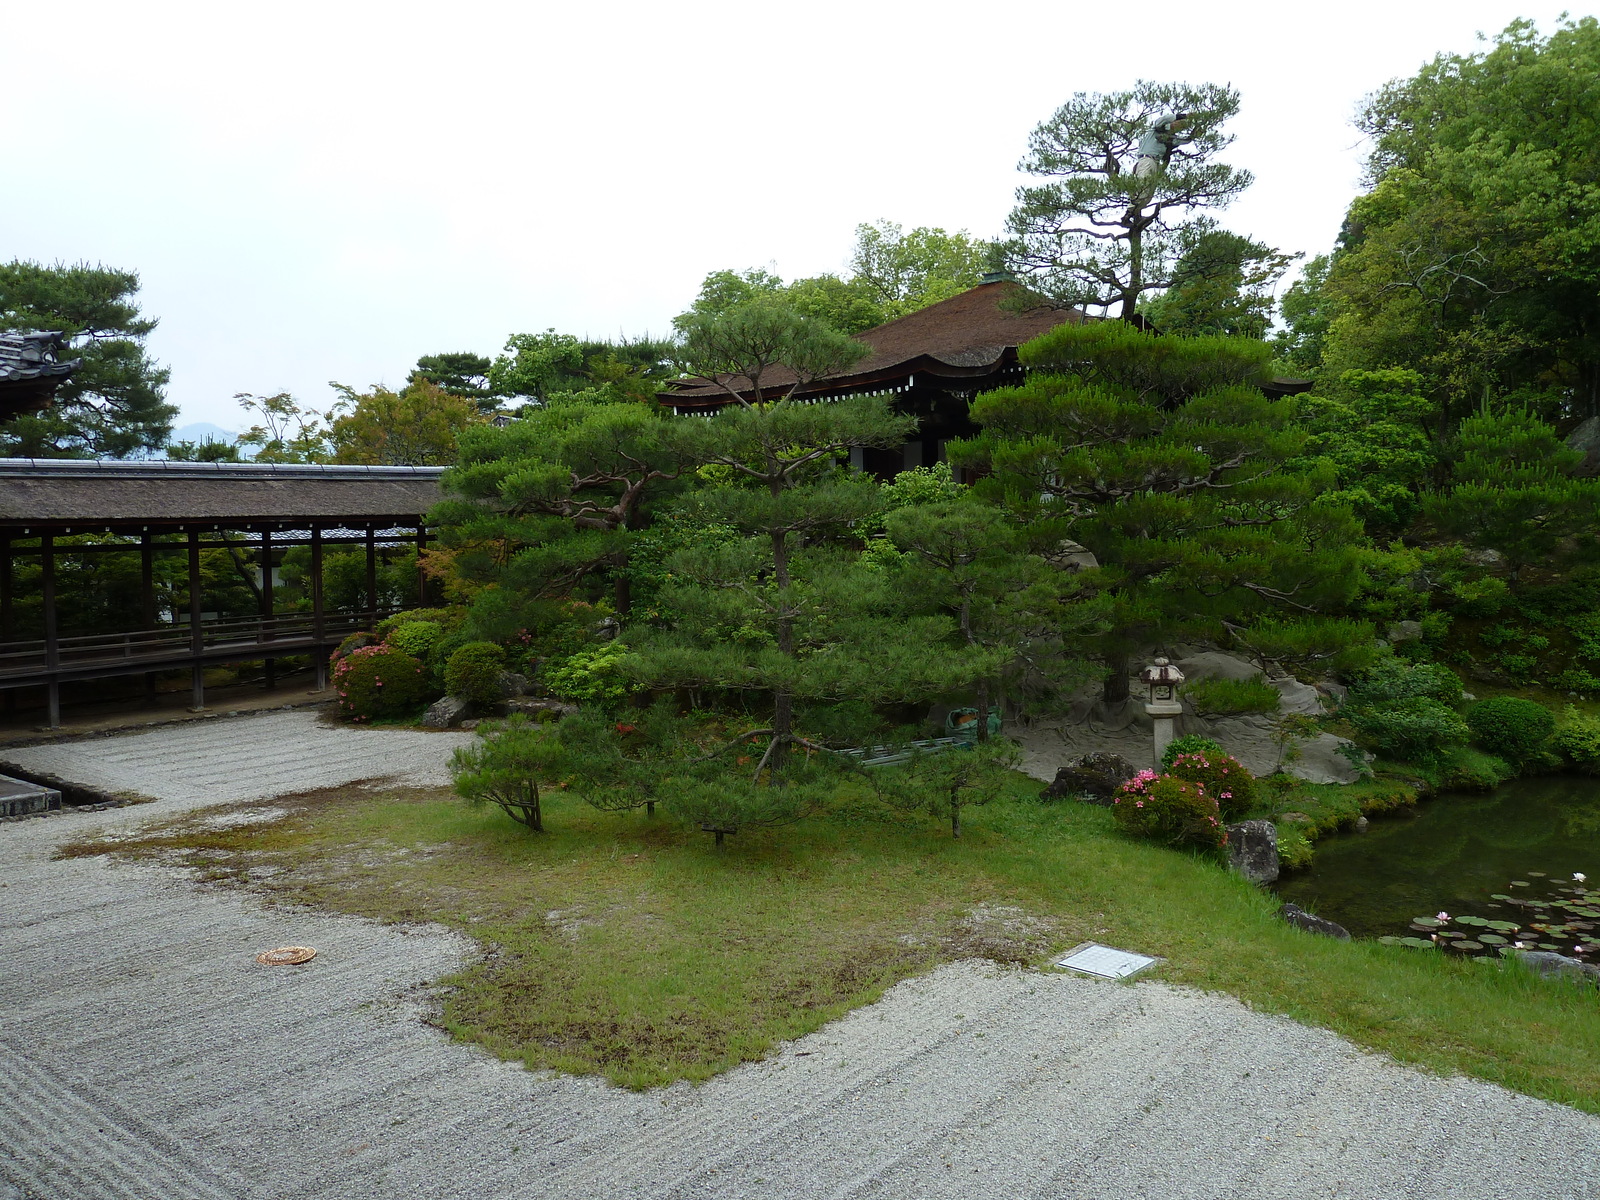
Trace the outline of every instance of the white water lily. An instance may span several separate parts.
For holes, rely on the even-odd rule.
[[[1582,883],[1586,881],[1587,876],[1581,872],[1575,872],[1573,875],[1573,879],[1577,882]]]

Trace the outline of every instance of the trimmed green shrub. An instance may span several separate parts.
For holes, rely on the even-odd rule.
[[[1564,711],[1553,736],[1552,745],[1573,768],[1590,774],[1600,774],[1600,719],[1580,712],[1569,704]]]
[[[1214,798],[1222,817],[1228,821],[1239,819],[1257,803],[1258,790],[1254,776],[1236,760],[1228,755],[1205,751],[1177,755],[1170,766],[1168,774],[1200,785],[1209,797]]]
[[[338,696],[338,710],[346,719],[359,722],[379,717],[406,715],[428,698],[422,664],[415,658],[393,647],[382,644],[357,648],[336,663],[333,674],[333,683]]]
[[[390,629],[384,639],[387,644],[420,659],[425,657],[442,634],[442,628],[437,622],[424,620],[413,620],[398,624]]]
[[[1113,798],[1113,815],[1120,828],[1131,835],[1159,841],[1169,845],[1186,845],[1217,850],[1226,844],[1227,837],[1216,800],[1199,784],[1171,775],[1157,776],[1151,771],[1142,771],[1118,789]]]
[[[1261,674],[1249,679],[1231,679],[1219,678],[1200,680],[1186,686],[1181,692],[1197,714],[1205,716],[1276,712],[1281,703],[1281,694]]]
[[[1446,666],[1431,662],[1411,662],[1393,656],[1380,659],[1357,679],[1349,691],[1346,703],[1352,706],[1374,706],[1417,698],[1426,698],[1451,706],[1461,703],[1464,691],[1460,678]]]
[[[1220,743],[1212,739],[1198,735],[1185,735],[1174,739],[1164,751],[1161,764],[1163,772],[1169,771],[1178,756],[1197,753],[1204,754],[1226,755],[1226,750]]]
[[[480,705],[493,705],[505,698],[499,675],[504,670],[505,651],[493,642],[470,642],[455,650],[450,656],[446,665],[444,679],[446,690],[449,695]]]
[[[540,680],[554,696],[579,703],[590,703],[607,706],[622,700],[632,691],[632,686],[620,666],[629,651],[620,641],[614,640],[582,649],[558,662],[546,662],[540,670]]]
[[[1555,730],[1555,718],[1545,707],[1532,701],[1516,697],[1496,697],[1475,704],[1467,713],[1466,722],[1474,743],[1483,749],[1517,764],[1524,764],[1536,759]]]
[[[1449,748],[1465,744],[1470,736],[1467,724],[1458,713],[1439,701],[1425,696],[1415,696],[1377,706],[1359,708],[1346,714],[1365,742],[1380,753],[1404,761],[1431,762]]]
[[[453,623],[451,619],[454,615],[451,610],[439,608],[419,608],[394,613],[380,621],[375,627],[375,632],[380,639],[389,641],[389,634],[402,625],[416,621],[430,622],[441,627]]]

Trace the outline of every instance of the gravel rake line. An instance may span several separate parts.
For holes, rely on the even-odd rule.
[[[236,1200],[238,1192],[194,1151],[162,1127],[135,1114],[104,1091],[47,1064],[11,1041],[4,1044],[7,1063],[0,1075],[0,1128],[6,1129],[10,1147],[0,1159],[0,1174],[11,1173],[19,1187],[51,1200]]]

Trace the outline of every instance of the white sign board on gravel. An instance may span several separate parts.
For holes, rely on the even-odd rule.
[[[1084,943],[1071,951],[1055,965],[1103,979],[1122,979],[1142,971],[1162,960],[1158,958],[1141,955],[1093,943]]]

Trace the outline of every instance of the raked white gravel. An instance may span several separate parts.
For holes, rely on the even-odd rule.
[[[19,764],[161,797],[160,804],[0,825],[0,1200],[319,1200],[605,1198],[1064,1198],[1589,1200],[1600,1196],[1600,1120],[1475,1081],[1431,1077],[1284,1019],[1253,1013],[1230,999],[1152,983],[1124,985],[963,962],[895,987],[879,1002],[706,1085],[632,1094],[593,1080],[533,1074],[448,1039],[422,1022],[421,989],[469,960],[472,944],[436,927],[401,929],[350,918],[260,907],[247,896],[199,887],[178,871],[99,859],[51,860],[60,841],[206,805],[273,796],[380,775],[439,782],[456,735],[330,728],[301,711],[213,721],[11,752]],[[282,944],[316,945],[320,955],[304,968],[261,968],[252,955]]]

